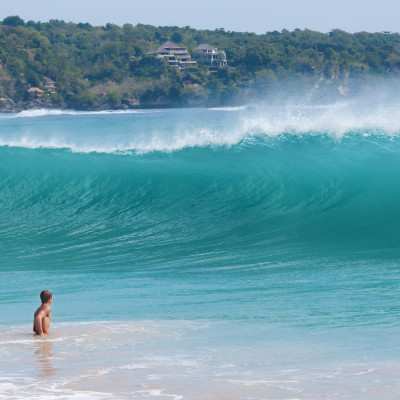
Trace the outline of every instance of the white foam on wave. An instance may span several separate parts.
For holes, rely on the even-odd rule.
[[[94,152],[101,153],[113,153],[130,151],[132,148],[124,149],[125,146],[105,144],[87,143],[80,143],[76,142],[72,139],[68,140],[61,138],[54,137],[50,138],[37,138],[32,135],[28,136],[24,136],[17,138],[0,138],[0,147],[23,148],[34,150],[39,149],[68,150],[74,153],[90,153]]]
[[[148,368],[148,366],[141,364],[129,364],[127,365],[121,366],[118,368],[122,370],[125,369],[129,370],[140,369],[144,369]]]
[[[240,131],[234,132],[230,135],[221,135],[213,129],[199,129],[197,130],[185,130],[176,132],[173,136],[165,137],[155,134],[145,138],[142,137],[138,138],[133,137],[125,140],[116,141],[112,136],[108,139],[98,140],[94,139],[83,141],[79,138],[72,139],[60,138],[56,136],[49,138],[42,138],[32,135],[28,135],[15,138],[4,138],[0,137],[0,147],[11,147],[32,149],[62,149],[70,151],[74,153],[97,153],[120,154],[145,154],[151,152],[164,152],[169,153],[186,148],[222,146],[231,146],[237,144],[243,137]]]
[[[226,112],[235,111],[240,111],[245,110],[250,106],[245,105],[244,106],[228,107],[216,107],[210,108],[207,110],[214,111],[228,111]]]
[[[47,109],[43,108],[41,109],[34,109],[26,110],[16,113],[10,113],[0,114],[1,118],[30,118],[52,116],[63,116],[94,115],[124,114],[133,114],[144,113],[148,110],[114,110],[92,111],[78,111],[70,109]]]
[[[351,133],[356,133],[379,134],[391,136],[398,136],[400,133],[400,105],[396,104],[371,106],[373,105],[361,105],[350,103],[337,103],[329,106],[281,107],[270,108],[265,111],[260,111],[254,115],[248,117],[243,120],[243,131],[254,134],[263,134],[267,136],[274,137],[281,135],[284,133],[295,135],[312,134],[316,135],[325,134],[337,139]]]
[[[136,141],[132,141],[129,147],[134,150],[136,154],[143,154],[155,151],[164,152],[172,152],[188,148],[217,147],[226,146],[230,147],[236,144],[242,140],[243,136],[242,132],[239,130],[235,130],[228,132],[219,132],[218,130],[207,128],[200,128],[196,130],[190,130],[182,129],[178,131],[171,137],[166,137],[155,135],[152,136],[148,139],[141,139]]]
[[[174,119],[170,125],[166,127],[162,119],[153,121],[150,113],[148,126],[136,126],[134,122],[129,131],[118,132],[118,119],[110,123],[109,134],[106,127],[100,134],[94,129],[84,127],[78,132],[68,129],[68,120],[62,122],[62,134],[57,132],[57,124],[53,131],[36,132],[31,128],[24,128],[13,134],[5,132],[0,135],[0,147],[19,147],[31,149],[64,149],[77,153],[145,154],[151,152],[173,152],[187,148],[232,146],[242,143],[250,144],[258,138],[274,138],[283,135],[327,135],[337,140],[349,134],[380,135],[395,137],[400,135],[400,107],[396,104],[372,106],[348,102],[322,106],[252,107],[247,109],[240,107],[204,110],[204,119],[188,127],[187,119],[190,110],[174,114]],[[122,111],[84,112],[57,110],[32,110],[19,113],[20,117],[30,117],[48,115],[121,114],[143,112],[134,110]],[[213,126],[208,120],[208,116],[216,111],[222,112],[228,110],[238,112],[221,125]]]

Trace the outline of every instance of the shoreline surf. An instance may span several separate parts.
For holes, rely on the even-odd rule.
[[[103,321],[95,322],[54,324],[51,334],[47,340],[17,332],[22,326],[5,329],[5,335],[11,333],[17,337],[12,340],[0,335],[0,367],[4,371],[0,378],[0,393],[6,398],[24,397],[48,399],[61,395],[65,399],[80,398],[120,399],[137,398],[215,399],[222,397],[229,399],[262,398],[280,398],[317,399],[324,395],[330,398],[342,398],[349,396],[356,400],[371,398],[381,400],[395,396],[398,391],[398,375],[400,366],[395,357],[384,359],[359,359],[358,363],[341,357],[351,348],[336,349],[314,344],[312,339],[305,340],[281,338],[267,338],[255,344],[229,333],[229,328],[239,328],[240,324],[232,327],[220,322],[172,321],[142,321],[130,322]]]

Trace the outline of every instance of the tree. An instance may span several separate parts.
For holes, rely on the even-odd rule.
[[[172,36],[171,35],[171,40],[176,43],[181,43],[183,39],[183,38],[182,34],[178,32],[174,32]]]
[[[18,16],[7,16],[3,21],[3,25],[11,26],[15,27],[19,26],[23,26],[25,24],[23,19],[22,19]]]

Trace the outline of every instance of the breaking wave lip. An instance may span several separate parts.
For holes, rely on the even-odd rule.
[[[239,145],[252,146],[261,144],[270,139],[289,136],[307,137],[316,136],[326,136],[333,140],[340,140],[344,137],[355,135],[362,137],[371,136],[381,136],[391,138],[400,137],[400,106],[396,104],[376,107],[361,107],[356,104],[345,103],[319,107],[260,107],[241,114],[237,121],[218,128],[206,125],[181,129],[178,124],[174,132],[165,132],[162,126],[155,126],[153,132],[135,132],[122,136],[114,135],[112,125],[110,125],[110,133],[105,136],[89,135],[77,135],[71,131],[61,137],[55,133],[43,137],[42,133],[13,135],[0,135],[0,147],[15,147],[33,149],[62,149],[77,153],[101,153],[139,155],[154,152],[170,153],[190,148],[219,148]],[[53,115],[77,115],[128,114],[152,112],[158,112],[162,110],[135,110],[87,112],[68,110],[40,110],[23,111],[15,117],[29,117]],[[233,111],[239,108],[228,108],[223,110]]]
[[[39,138],[32,134],[19,137],[0,138],[0,147],[36,149],[66,150],[76,153],[101,153],[114,154],[139,155],[154,152],[160,152],[169,153],[189,148],[230,147],[239,144],[248,134],[239,130],[228,134],[210,129],[200,128],[193,130],[181,130],[172,136],[166,137],[156,134],[150,134],[149,137],[132,137],[121,140],[115,139],[111,136],[105,139],[81,141],[79,143],[80,138],[60,138],[55,135],[45,138]]]
[[[219,136],[212,133],[201,130],[192,134],[184,135],[168,139],[160,137],[153,137],[148,140],[142,139],[134,139],[125,143],[97,141],[80,143],[69,140],[64,140],[56,138],[40,139],[33,137],[27,137],[8,139],[0,139],[0,148],[23,148],[31,150],[64,150],[73,153],[78,153],[87,154],[91,153],[125,155],[144,155],[150,153],[172,153],[188,149],[229,149],[235,146],[243,146],[247,148],[267,145],[271,143],[268,139],[272,140],[282,138],[286,139],[291,136],[300,138],[324,136],[338,142],[344,137],[348,136],[357,135],[364,138],[371,137],[397,137],[400,135],[389,135],[384,132],[374,129],[362,131],[347,132],[336,136],[325,132],[310,131],[305,133],[287,130],[274,132],[273,131],[267,132],[258,124],[247,127],[250,128],[242,133],[238,132],[228,136],[223,135]]]
[[[379,106],[370,105],[366,106],[348,102],[350,103],[336,103],[331,105],[315,106],[283,107],[278,107],[270,108],[265,111],[261,111],[244,119],[242,129],[249,132],[253,131],[262,132],[268,136],[273,137],[283,134],[302,135],[306,134],[321,135],[327,135],[335,139],[340,139],[346,135],[355,133],[368,134],[378,134],[388,136],[400,136],[400,104],[378,105]]]

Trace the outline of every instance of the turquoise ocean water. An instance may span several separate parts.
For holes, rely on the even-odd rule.
[[[214,109],[159,110],[93,113],[38,110],[0,117],[0,398],[53,398],[268,399],[393,399],[400,396],[400,352],[398,348],[400,321],[400,108],[398,104],[371,106],[352,102],[325,106],[256,106]],[[54,291],[52,334],[46,341],[30,334],[33,314],[43,288]]]

